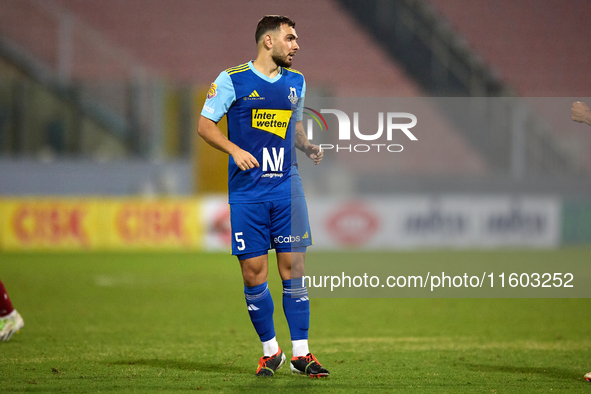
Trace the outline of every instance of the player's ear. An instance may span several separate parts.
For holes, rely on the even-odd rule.
[[[273,45],[273,39],[271,35],[270,34],[266,34],[263,39],[264,41],[265,47],[268,47],[266,48],[271,49]]]

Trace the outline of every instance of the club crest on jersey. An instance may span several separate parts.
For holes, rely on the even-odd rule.
[[[211,99],[217,95],[217,85],[214,83],[212,83],[207,93],[207,99]]]
[[[288,97],[288,98],[293,105],[297,105],[299,99],[297,96],[296,90],[294,87],[290,87],[290,93]]]

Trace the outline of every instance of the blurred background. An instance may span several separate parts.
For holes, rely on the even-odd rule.
[[[295,20],[301,48],[294,60],[294,67],[306,76],[308,98],[333,97],[332,106],[351,97],[395,97],[416,100],[427,97],[476,98],[468,101],[436,100],[437,122],[418,136],[420,140],[396,157],[374,156],[363,165],[327,154],[322,172],[302,164],[311,213],[322,221],[314,224],[319,246],[389,247],[513,245],[547,247],[591,242],[591,127],[570,120],[570,104],[577,99],[591,104],[591,4],[586,0],[305,0],[297,2],[256,0],[237,2],[226,0],[0,0],[0,189],[2,224],[0,243],[4,249],[146,247],[226,249],[230,238],[226,200],[227,157],[198,140],[195,131],[208,87],[221,71],[255,58],[254,29],[264,14],[284,14]],[[404,243],[390,244],[386,235],[394,232],[411,237]],[[472,234],[450,239],[455,231]],[[375,170],[388,159],[388,170]],[[383,221],[400,223],[394,229]],[[391,206],[407,207],[389,212]]]

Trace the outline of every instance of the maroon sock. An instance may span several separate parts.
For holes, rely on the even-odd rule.
[[[13,307],[7,292],[2,282],[0,280],[0,318],[9,314],[13,311]]]

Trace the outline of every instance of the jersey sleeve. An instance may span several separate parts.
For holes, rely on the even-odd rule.
[[[234,87],[231,79],[229,75],[226,71],[223,71],[210,86],[204,106],[201,115],[217,123],[227,112],[236,99]]]
[[[306,83],[304,79],[300,97],[300,98],[297,105],[296,112],[296,121],[302,121],[303,119],[303,113],[304,103],[306,88]]]

